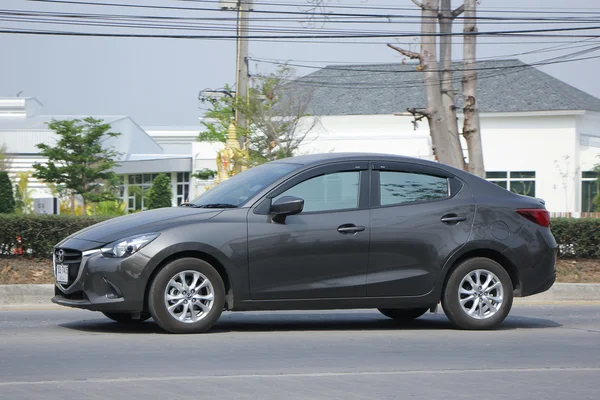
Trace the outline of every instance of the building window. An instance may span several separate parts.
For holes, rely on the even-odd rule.
[[[582,192],[581,201],[582,199],[581,210],[583,212],[592,212],[596,211],[598,207],[594,203],[594,199],[598,194],[599,190],[598,179],[598,174],[593,171],[582,171],[582,185],[581,183]]]
[[[526,196],[535,197],[535,171],[513,171],[511,172],[486,172],[486,179],[512,192]]]
[[[136,175],[128,175],[128,197],[127,202],[129,211],[147,210],[148,192],[152,184],[153,179],[155,179],[158,174],[140,174]]]
[[[190,172],[177,172],[177,205],[179,206],[181,203],[189,201],[189,188]]]

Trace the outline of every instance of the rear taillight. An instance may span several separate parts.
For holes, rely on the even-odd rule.
[[[549,212],[545,209],[517,209],[516,212],[527,219],[541,226],[546,227],[550,227],[550,216]]]

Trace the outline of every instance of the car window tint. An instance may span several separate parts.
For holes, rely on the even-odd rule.
[[[272,200],[274,201],[283,196],[294,196],[304,199],[304,205],[303,212],[329,211],[358,208],[359,194],[359,171],[354,172],[344,172],[334,173],[318,176],[304,181],[289,189]]]
[[[422,174],[403,172],[380,171],[380,191],[381,205],[389,205],[431,200],[449,197],[449,191],[447,179],[445,178]]]

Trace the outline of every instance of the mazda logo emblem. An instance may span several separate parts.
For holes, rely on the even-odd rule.
[[[61,249],[57,252],[57,256],[59,263],[63,263],[64,261],[64,250]]]

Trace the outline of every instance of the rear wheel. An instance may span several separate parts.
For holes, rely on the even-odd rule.
[[[218,272],[207,262],[194,258],[183,258],[171,262],[158,272],[151,285],[149,295],[149,309],[153,318],[161,328],[170,333],[198,333],[206,331],[212,327],[222,313],[225,299],[225,293],[224,284]]]
[[[385,309],[380,308],[379,311],[385,316],[401,322],[408,322],[420,317],[427,312],[428,308],[401,309],[391,309],[383,308]]]
[[[138,324],[143,322],[150,318],[151,316],[149,313],[145,312],[140,313],[140,318],[135,319],[133,313],[126,313],[106,312],[102,313],[108,318],[119,323],[126,324]]]
[[[512,306],[513,298],[513,286],[510,276],[502,266],[493,260],[485,258],[472,258],[461,263],[451,274],[445,288],[442,300],[442,305],[445,313],[452,323],[459,328],[474,330],[493,329],[498,327],[508,315]]]

